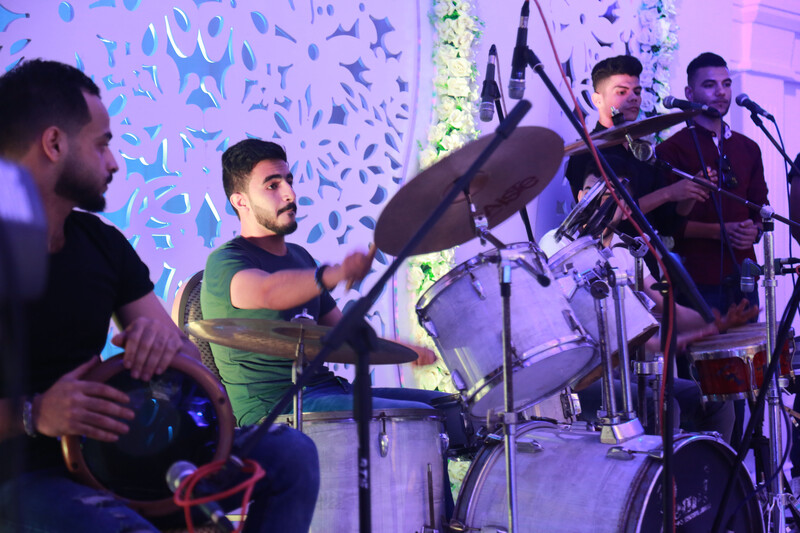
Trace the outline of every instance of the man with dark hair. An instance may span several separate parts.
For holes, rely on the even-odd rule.
[[[207,262],[201,297],[203,316],[207,318],[257,318],[269,320],[290,320],[297,315],[309,315],[321,325],[333,327],[343,316],[329,292],[339,284],[360,281],[369,273],[375,249],[366,254],[358,251],[349,253],[339,265],[319,265],[305,249],[284,239],[297,228],[293,179],[284,150],[275,143],[254,139],[246,139],[228,148],[222,156],[223,186],[240,220],[241,234],[211,253]],[[291,360],[267,354],[259,354],[212,344],[213,353],[239,423],[254,423],[264,418],[291,386]],[[303,411],[352,411],[352,391],[349,383],[324,368],[303,391]],[[441,392],[413,389],[377,388],[372,390],[374,408],[426,408],[431,400],[443,396]],[[432,351],[413,346],[421,357],[415,364],[430,364],[436,359]]]
[[[686,269],[697,285],[701,294],[711,307],[724,310],[745,297],[754,305],[758,304],[758,293],[743,294],[740,290],[740,278],[739,265],[747,258],[757,262],[753,246],[760,239],[762,228],[758,212],[749,210],[745,205],[724,196],[713,195],[706,199],[698,199],[690,204],[686,217],[687,222],[675,236],[675,251],[683,258]],[[721,116],[716,118],[703,114],[695,116],[697,140],[706,166],[716,170],[720,184],[731,193],[759,205],[768,204],[767,191],[759,145],[731,129],[722,119],[728,112],[731,102],[731,78],[724,58],[706,51],[688,64],[685,96],[689,101],[707,105],[717,110]],[[696,174],[702,169],[701,159],[694,145],[691,129],[684,128],[658,146],[656,150],[658,157],[685,172]],[[675,182],[686,181],[673,176]]]
[[[687,100],[714,108],[719,112],[719,118],[701,114],[695,117],[698,152],[693,139],[693,130],[684,128],[658,146],[656,152],[659,158],[685,172],[695,174],[701,171],[703,163],[716,171],[718,182],[731,193],[758,205],[768,204],[768,200],[760,149],[756,143],[743,135],[733,131],[722,118],[729,112],[732,96],[732,81],[725,60],[717,54],[706,52],[693,59],[687,67],[687,84],[685,94]],[[756,308],[759,300],[757,291],[745,294],[740,289],[740,265],[747,258],[757,262],[753,245],[760,240],[762,229],[759,213],[751,210],[741,203],[722,195],[713,194],[707,198],[688,203],[685,217],[686,222],[675,235],[675,252],[680,255],[687,271],[697,286],[699,292],[710,307],[725,310],[745,298]],[[737,448],[743,431],[744,401],[736,401],[737,418],[732,443]],[[685,181],[677,176],[672,180]]]
[[[661,174],[650,165],[636,158],[626,143],[599,150],[605,156],[614,155],[627,162],[632,171],[629,175],[632,196],[655,229],[662,235],[671,236],[678,223],[675,213],[676,203],[694,198],[699,199],[707,195],[705,189],[686,180],[669,185]],[[636,121],[640,112],[642,88],[638,80],[643,67],[636,57],[624,55],[606,58],[595,65],[592,71],[593,92],[591,99],[598,111],[598,122],[591,134],[604,131],[615,126],[615,120],[619,115],[626,122]],[[565,173],[574,196],[582,186],[587,166],[595,163],[591,154],[583,154],[569,158]],[[633,229],[624,223],[621,230],[631,233]]]
[[[9,378],[0,382],[0,455],[14,462],[22,459],[9,456],[10,450],[24,449],[25,465],[12,475],[0,475],[0,529],[50,531],[158,531],[155,526],[109,493],[73,482],[63,461],[58,438],[78,434],[104,442],[116,442],[130,430],[127,422],[135,417],[130,396],[107,384],[85,380],[86,373],[98,364],[112,316],[122,330],[111,341],[124,349],[123,362],[133,378],[147,381],[166,370],[179,353],[199,360],[199,351],[174,324],[153,291],[147,268],[121,233],[86,211],[101,211],[105,206],[104,193],[118,167],[109,145],[111,138],[109,115],[100,98],[97,86],[79,70],[57,62],[37,60],[23,62],[0,77],[0,155],[27,168],[40,193],[48,222],[48,276],[43,298],[24,311],[29,328],[24,332],[27,349],[22,353],[7,353],[5,357],[19,357],[30,371],[17,379],[22,397],[9,396]],[[314,445],[306,436],[287,428],[266,435],[249,457],[263,464],[269,479],[256,484],[245,531],[307,531],[319,486],[318,462]]]

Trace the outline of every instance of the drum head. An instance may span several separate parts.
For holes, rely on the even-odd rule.
[[[129,406],[135,413],[134,419],[128,422],[129,432],[121,436],[117,442],[108,443],[89,438],[69,436],[62,439],[62,446],[68,468],[87,484],[109,490],[119,497],[130,501],[130,506],[149,516],[160,516],[179,509],[172,501],[172,493],[166,481],[166,473],[172,464],[181,460],[200,465],[228,457],[231,447],[234,425],[232,412],[225,392],[210,372],[198,362],[183,356],[176,358],[169,369],[147,382],[132,378],[122,365],[122,357],[118,356],[92,369],[87,379],[103,382],[127,394],[131,401]]]

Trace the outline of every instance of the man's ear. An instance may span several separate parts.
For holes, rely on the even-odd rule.
[[[693,92],[691,87],[687,85],[686,87],[685,85],[684,92],[685,96],[688,101],[693,101],[692,96],[693,96]]]
[[[593,92],[591,96],[591,100],[594,105],[596,109],[600,109],[600,108],[602,104],[602,95],[597,92]]]
[[[52,126],[45,129],[40,138],[40,142],[44,153],[52,162],[57,162],[65,157],[68,149],[68,142],[65,134],[61,129],[56,126]]]
[[[246,195],[240,192],[235,192],[230,196],[229,200],[232,205],[240,215],[245,210],[249,208],[248,199]]]

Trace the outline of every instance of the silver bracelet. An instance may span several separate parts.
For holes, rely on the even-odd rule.
[[[23,426],[26,434],[30,437],[36,437],[38,433],[37,432],[35,426],[33,414],[33,402],[31,398],[26,397],[23,403],[22,414],[23,422]]]

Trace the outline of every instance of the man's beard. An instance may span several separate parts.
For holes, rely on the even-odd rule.
[[[275,217],[270,216],[264,211],[259,208],[255,208],[254,212],[256,220],[261,226],[277,235],[287,235],[292,233],[296,230],[298,225],[296,219],[292,219],[290,222],[280,225],[276,219],[283,213],[290,210],[294,210],[296,214],[297,207],[296,204],[292,203],[280,210],[278,212]]]
[[[105,210],[106,202],[102,192],[93,187],[91,182],[85,178],[89,173],[85,171],[80,164],[70,157],[67,161],[64,169],[55,185],[55,193],[62,197],[72,201],[81,209],[92,212],[99,212]],[[110,174],[107,179],[108,184],[112,178]]]

